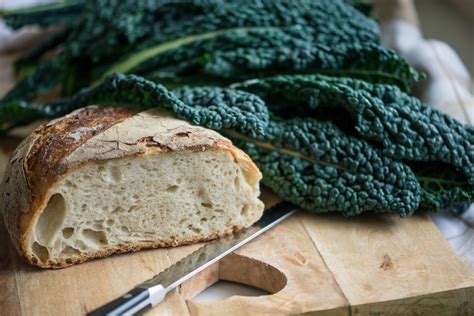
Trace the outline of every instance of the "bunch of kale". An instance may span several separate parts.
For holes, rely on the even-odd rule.
[[[250,155],[264,174],[263,182],[284,198],[314,212],[337,211],[352,216],[366,211],[393,212],[406,216],[421,208],[435,210],[446,207],[463,207],[474,199],[474,131],[406,94],[412,84],[422,77],[402,59],[379,44],[377,24],[343,1],[323,0],[255,0],[233,1],[204,0],[182,1],[129,1],[97,0],[80,3],[81,10],[63,32],[49,39],[16,65],[27,75],[0,101],[0,127],[4,130],[41,118],[53,118],[90,104],[117,105],[132,105],[145,107],[164,106],[190,122],[221,131]],[[60,84],[65,98],[47,104],[33,105],[28,102]],[[40,54],[56,45],[64,47],[55,57],[41,63],[35,63]],[[112,74],[116,72],[134,75]]]

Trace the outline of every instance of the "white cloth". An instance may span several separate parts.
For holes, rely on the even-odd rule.
[[[4,21],[0,18],[0,54],[17,50],[23,50],[29,47],[41,37],[53,32],[58,29],[55,27],[51,27],[46,29],[42,29],[36,26],[30,26],[24,27],[16,32],[7,26]],[[0,10],[13,9],[39,4],[51,2],[55,0],[4,0],[0,2]]]

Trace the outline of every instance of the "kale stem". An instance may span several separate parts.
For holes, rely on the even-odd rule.
[[[324,161],[318,160],[312,158],[295,151],[283,148],[280,148],[268,142],[260,141],[254,139],[249,137],[230,129],[225,129],[223,130],[219,130],[220,133],[231,138],[235,138],[241,140],[252,143],[259,147],[267,149],[273,151],[277,151],[280,153],[308,161],[314,164],[335,168],[339,170],[346,171],[344,168],[336,164],[329,163]]]

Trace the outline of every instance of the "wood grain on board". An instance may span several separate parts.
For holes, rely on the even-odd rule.
[[[255,314],[355,315],[404,314],[468,315],[474,313],[474,277],[449,246],[426,214],[420,214],[404,220],[395,215],[375,215],[350,218],[334,215],[312,215],[301,212],[204,271],[168,295],[161,304],[146,315],[232,315]],[[168,267],[201,245],[143,251],[96,260],[61,270],[43,270],[30,266],[23,261],[12,247],[3,223],[0,224],[0,315],[81,315],[126,292],[132,287]],[[221,301],[209,302],[192,301],[194,296],[220,279],[235,281],[262,288],[274,294],[256,297],[234,296]],[[0,175],[2,174],[9,156],[30,127],[0,138]],[[14,56],[2,56],[0,60],[0,96],[14,83],[10,65]],[[274,195],[268,194],[263,197],[268,206],[278,199]]]

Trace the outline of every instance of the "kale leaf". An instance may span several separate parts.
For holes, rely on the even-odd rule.
[[[462,205],[472,200],[474,181],[474,128],[460,124],[454,119],[429,107],[414,97],[409,96],[393,85],[375,84],[350,78],[337,78],[318,75],[306,76],[280,76],[259,80],[254,80],[234,85],[234,88],[250,92],[262,97],[269,106],[269,110],[280,115],[303,116],[309,115],[315,119],[332,121],[369,142],[386,156],[411,166],[422,186],[423,194],[422,204],[432,209],[438,209],[454,204]],[[289,108],[298,108],[295,112]]]
[[[84,7],[85,0],[64,0],[51,3],[41,4],[35,6],[9,10],[0,10],[0,17],[2,17],[8,25],[14,29],[18,29],[26,25],[35,25],[46,26],[54,24],[73,25],[79,18]]]
[[[269,119],[269,115],[263,101],[258,97],[246,92],[219,88],[190,90],[199,94],[186,93],[186,89],[182,89],[182,101],[163,86],[134,75],[127,75],[115,74],[110,76],[98,86],[91,88],[85,88],[72,97],[64,98],[44,105],[30,104],[23,101],[16,101],[7,103],[0,106],[0,129],[5,130],[17,125],[31,122],[39,118],[50,119],[64,115],[78,108],[92,104],[107,105],[134,105],[146,108],[159,106],[173,110],[179,118],[187,120],[195,124],[215,129],[228,128],[233,128],[241,132],[251,135],[255,135],[263,133]]]
[[[378,28],[375,22],[341,0],[275,0],[255,0],[233,1],[211,0],[174,1],[90,0],[82,4],[80,17],[65,37],[60,34],[42,44],[32,56],[25,57],[26,61],[37,60],[39,55],[52,45],[63,44],[63,50],[54,58],[41,64],[29,73],[30,68],[18,66],[26,75],[7,95],[2,101],[30,101],[62,84],[62,95],[71,95],[84,87],[96,85],[108,75],[116,72],[138,74],[171,87],[184,84],[200,85],[204,82],[224,84],[282,73],[311,73],[318,72],[343,76],[352,76],[372,81],[395,84],[406,90],[423,77],[393,52],[382,47],[379,42]]]

